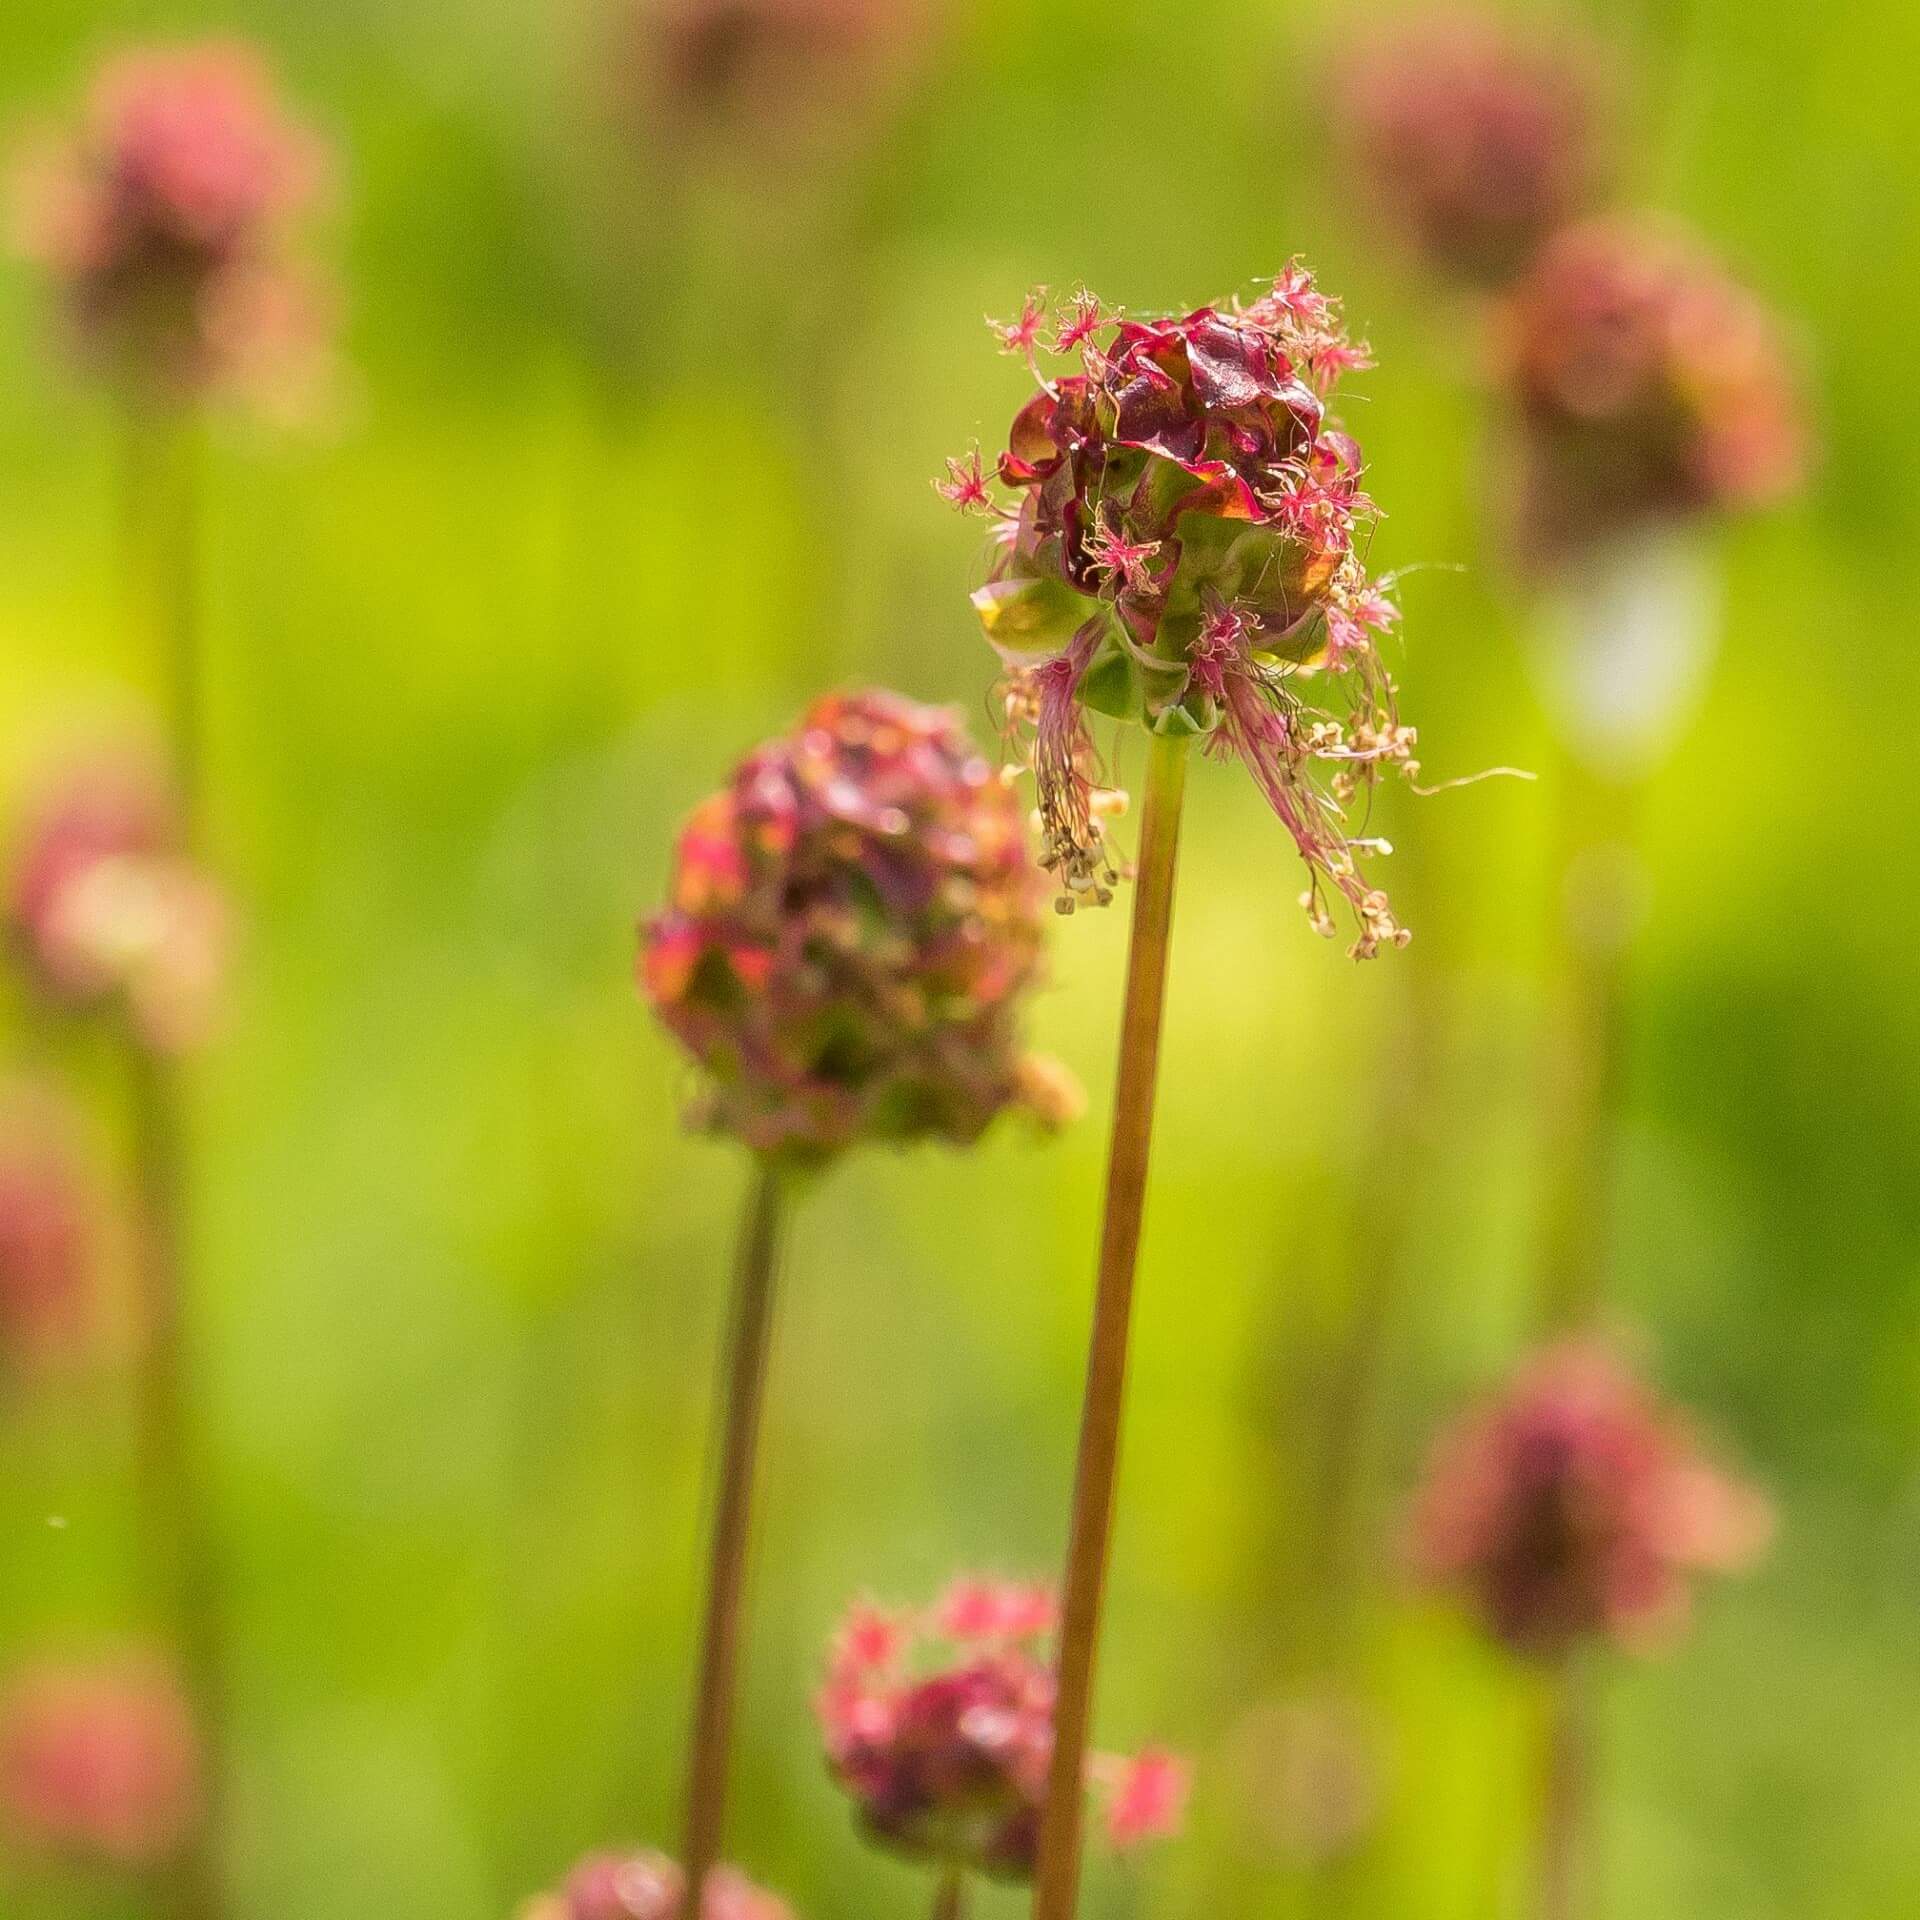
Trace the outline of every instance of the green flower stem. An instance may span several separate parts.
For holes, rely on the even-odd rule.
[[[1576,1333],[1591,1326],[1601,1310],[1615,1256],[1617,1147],[1628,1060],[1631,873],[1636,856],[1638,785],[1606,780],[1568,758],[1561,777],[1564,797],[1556,875],[1560,894],[1556,960],[1557,1006],[1546,1119],[1548,1181],[1539,1265],[1540,1315],[1549,1334]]]
[[[190,1156],[185,1092],[179,1066],[130,1034],[125,1045],[131,1088],[131,1135],[139,1214],[137,1249],[140,1325],[136,1420],[137,1470],[147,1566],[192,1709],[204,1773],[200,1814],[169,1872],[165,1901],[173,1920],[220,1920],[227,1906],[222,1870],[227,1729],[222,1582],[202,1421],[204,1417],[190,1275]],[[189,839],[197,837],[201,759],[198,558],[200,506],[200,425],[191,408],[136,394],[126,400],[121,536],[128,628],[159,688],[172,776]]]
[[[1108,1562],[1120,1446],[1132,1301],[1147,1182],[1188,743],[1184,738],[1153,736],[1150,742],[1103,1228],[1063,1599],[1054,1745],[1034,1890],[1034,1920],[1071,1920],[1077,1904],[1085,1775],[1103,1595]]]
[[[1561,1662],[1549,1676],[1541,1744],[1538,1860],[1535,1905],[1536,1920],[1577,1920],[1591,1908],[1593,1763],[1589,1675],[1574,1660]]]
[[[157,677],[171,771],[190,839],[197,835],[203,766],[203,740],[198,569],[202,494],[202,426],[192,408],[136,394],[126,401],[122,515],[122,539],[128,621]]]
[[[188,1177],[183,1091],[175,1063],[134,1042],[127,1047],[132,1079],[132,1136],[139,1214],[137,1251],[141,1341],[137,1381],[137,1481],[146,1560],[171,1635],[200,1745],[203,1780],[200,1814],[170,1870],[167,1911],[177,1920],[215,1920],[227,1910],[221,1867],[226,1749],[225,1665],[220,1570],[196,1391],[200,1370],[188,1307]]]
[[[720,1464],[710,1537],[706,1600],[688,1758],[684,1839],[685,1915],[698,1917],[706,1878],[719,1860],[725,1822],[745,1580],[749,1558],[754,1481],[770,1351],[777,1278],[787,1210],[786,1176],[769,1160],[761,1160],[750,1188],[740,1237],[724,1371]]]
[[[967,1902],[964,1870],[956,1866],[943,1871],[937,1885],[932,1913],[932,1920],[964,1920]]]

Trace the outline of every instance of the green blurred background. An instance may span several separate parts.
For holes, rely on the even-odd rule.
[[[1350,410],[1386,511],[1375,560],[1442,563],[1407,580],[1403,685],[1431,773],[1556,763],[1524,669],[1523,620],[1488,549],[1480,336],[1378,243],[1331,162],[1319,57],[1350,10],[1259,0],[957,0],[919,86],[815,169],[693,154],[674,204],[605,138],[587,15],[496,0],[266,0],[226,7],[13,0],[0,12],[0,117],[10,126],[66,101],[116,39],[236,27],[264,40],[341,157],[327,241],[346,289],[348,383],[324,434],[216,436],[206,547],[213,842],[249,923],[236,1007],[198,1076],[199,1238],[232,1585],[243,1911],[280,1920],[490,1920],[594,1843],[674,1832],[708,1394],[741,1159],[678,1128],[686,1078],[630,989],[633,921],[657,899],[676,817],[813,689],[857,678],[985,711],[991,664],[966,607],[978,542],[928,490],[942,455],[999,433],[1023,386],[979,324],[1042,280],[1150,308],[1219,295],[1304,252],[1380,355]],[[1613,1919],[1888,1920],[1920,1911],[1920,936],[1914,554],[1920,550],[1920,152],[1910,114],[1920,17],[1906,0],[1640,0],[1605,17],[1633,98],[1632,195],[1689,214],[1803,330],[1826,452],[1807,501],[1728,536],[1725,653],[1708,697],[1648,800],[1653,906],[1636,962],[1621,1306],[1654,1370],[1777,1495],[1785,1527],[1764,1571],[1711,1597],[1680,1656],[1624,1671],[1607,1711],[1606,1906]],[[1163,1737],[1199,1769],[1190,1838],[1093,1880],[1095,1919],[1323,1912],[1482,1920],[1507,1910],[1524,1842],[1525,1683],[1391,1574],[1397,1509],[1434,1421],[1517,1352],[1525,1328],[1553,783],[1486,785],[1392,811],[1414,953],[1356,970],[1304,928],[1292,856],[1246,780],[1208,768],[1194,790],[1101,1717],[1108,1745]],[[735,1853],[815,1920],[922,1912],[923,1881],[862,1846],[819,1764],[806,1702],[826,1633],[854,1593],[918,1598],[960,1565],[1048,1571],[1066,1507],[1123,929],[1119,913],[1062,922],[1035,1036],[1083,1075],[1093,1113],[1068,1139],[850,1164],[799,1222],[774,1392]],[[0,277],[0,754],[10,785],[56,740],[142,691],[115,609],[113,421],[61,364],[29,274]],[[0,1431],[0,1635],[8,1652],[128,1617],[122,1435],[113,1382],[8,1411]],[[1380,1555],[1330,1679],[1290,1596],[1314,1380],[1346,1293],[1372,1273],[1375,1208],[1408,1211],[1372,1532]],[[1360,1186],[1379,1048],[1411,1005],[1445,1033],[1425,1165],[1391,1194]],[[1313,1808],[1359,1766],[1378,1810],[1336,1872],[1312,1867]],[[26,1916],[139,1913],[107,1889],[45,1896]]]

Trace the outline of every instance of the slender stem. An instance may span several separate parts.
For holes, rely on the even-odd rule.
[[[770,1161],[761,1161],[750,1190],[740,1238],[724,1373],[720,1465],[710,1539],[706,1601],[688,1760],[683,1855],[686,1916],[700,1915],[705,1880],[719,1859],[725,1821],[744,1591],[749,1556],[755,1470],[765,1393],[785,1206],[784,1177]]]
[[[189,408],[135,395],[126,401],[122,535],[129,620],[158,678],[172,775],[190,838],[197,832],[203,760],[198,574],[201,479],[201,425]]]
[[[147,1562],[193,1713],[201,1752],[203,1799],[198,1818],[171,1870],[166,1899],[175,1920],[219,1920],[226,1907],[221,1864],[226,1747],[225,1663],[219,1558],[203,1439],[195,1424],[202,1415],[189,1279],[189,1180],[184,1095],[177,1063],[128,1038],[133,1153],[139,1208],[138,1265],[141,1335],[137,1414],[138,1478]],[[197,840],[201,748],[198,620],[199,424],[190,409],[132,391],[128,396],[121,534],[129,627],[161,690],[172,776],[189,842]]]
[[[1557,952],[1558,1010],[1548,1117],[1548,1180],[1540,1265],[1541,1315],[1548,1333],[1578,1332],[1599,1313],[1614,1257],[1617,1135],[1627,1067],[1628,960],[1637,793],[1631,788],[1602,779],[1569,761],[1564,768]]]
[[[964,1920],[967,1902],[964,1869],[956,1866],[943,1871],[937,1885],[932,1912],[932,1920]]]
[[[138,1483],[147,1565],[174,1643],[183,1686],[193,1707],[200,1748],[204,1795],[200,1815],[171,1871],[170,1910],[180,1920],[217,1920],[225,1906],[219,1859],[226,1719],[220,1570],[201,1441],[195,1425],[196,1358],[187,1308],[188,1189],[182,1092],[175,1063],[137,1045],[131,1047],[133,1148],[139,1207],[138,1264],[142,1346],[137,1388]]]
[[[1593,1765],[1587,1675],[1570,1660],[1552,1673],[1541,1752],[1541,1793],[1536,1920],[1578,1920],[1590,1907]]]
[[[1053,1751],[1034,1891],[1034,1920],[1071,1920],[1077,1901],[1086,1760],[1120,1448],[1132,1300],[1148,1172],[1186,762],[1186,741],[1155,736],[1150,746],[1092,1334],[1065,1576]]]

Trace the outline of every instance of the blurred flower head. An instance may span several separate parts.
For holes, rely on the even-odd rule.
[[[1636,1650],[1657,1646],[1685,1623],[1694,1575],[1741,1570],[1757,1556],[1771,1533],[1771,1511],[1759,1494],[1717,1468],[1701,1453],[1688,1430],[1605,1350],[1574,1342],[1535,1357],[1500,1398],[1468,1416],[1438,1445],[1414,1519],[1414,1556],[1425,1578],[1463,1590],[1489,1632],[1516,1653],[1553,1660],[1596,1638]]]
[[[1027,852],[1022,809],[1009,782],[972,743],[956,715],[882,691],[820,698],[793,732],[759,747],[692,817],[680,838],[667,908],[644,928],[641,978],[654,1009],[707,1075],[704,1119],[761,1152],[816,1162],[860,1141],[973,1140],[1006,1108],[1020,1106],[1044,1119],[1061,1117],[1060,1087],[1020,1055],[1016,1015],[1041,963],[1043,883]]]
[[[1257,299],[1168,319],[1121,320],[1084,293],[1055,313],[1038,294],[998,333],[1037,381],[990,476],[978,454],[952,463],[941,493],[992,522],[992,575],[973,600],[988,638],[1008,667],[1010,713],[1030,730],[1047,864],[1061,883],[1064,902],[1108,899],[1114,872],[1101,815],[1108,809],[1086,716],[1090,709],[1169,734],[1199,735],[1243,763],[1292,835],[1310,872],[1306,902],[1317,926],[1330,931],[1329,895],[1345,900],[1359,926],[1357,957],[1406,938],[1360,864],[1380,844],[1348,832],[1351,804],[1385,765],[1413,772],[1414,731],[1400,724],[1376,637],[1397,615],[1380,582],[1369,578],[1361,550],[1374,513],[1363,490],[1360,447],[1331,421],[1327,399],[1343,372],[1368,364],[1304,269],[1292,267]],[[1042,369],[1049,352],[1079,366],[1064,376]]]
[[[166,1669],[144,1660],[130,1659],[98,1665],[36,1667],[15,1678],[0,1701],[0,1822],[22,1847],[129,1869],[157,1866],[179,1850],[197,1817],[200,1801],[200,1765],[197,1742],[185,1698]]]
[[[134,50],[106,61],[93,79],[78,130],[30,155],[19,182],[22,245],[59,283],[77,339],[93,361],[144,390],[179,397],[218,388],[274,388],[316,357],[324,329],[325,293],[299,265],[291,245],[293,223],[314,199],[324,171],[317,141],[287,118],[262,57],[242,42]]]
[[[1449,9],[1402,20],[1368,34],[1342,65],[1337,105],[1348,145],[1379,206],[1435,271],[1475,286],[1499,287],[1520,272],[1552,231],[1590,205],[1605,172],[1598,134],[1602,108],[1595,53],[1563,26],[1551,35],[1467,9]]]
[[[677,1865],[657,1852],[611,1853],[592,1854],[576,1866],[559,1892],[538,1898],[523,1910],[520,1920],[680,1920],[685,1878]],[[732,1868],[720,1867],[706,1878],[702,1892],[702,1920],[792,1920],[785,1903],[756,1887]]]
[[[225,972],[231,929],[226,899],[209,878],[177,850],[178,830],[167,795],[144,763],[123,755],[65,769],[33,802],[16,852],[6,899],[8,932],[37,989],[53,1002],[77,1009],[114,1008],[125,1012],[140,1040],[159,1051],[180,1051],[200,1041],[212,1021]]]
[[[1034,1868],[1052,1747],[1054,1600],[1049,1589],[965,1578],[924,1612],[889,1612],[861,1605],[842,1624],[816,1705],[832,1775],[854,1801],[863,1827],[879,1841],[917,1858],[1014,1880],[1026,1880]],[[1103,1798],[1107,1839],[1119,1849],[1170,1833],[1180,1822],[1187,1793],[1186,1767],[1164,1752],[1150,1750],[1130,1759],[1095,1756],[1089,1783]]]
[[[656,140],[681,141],[698,130],[756,150],[790,153],[797,141],[814,142],[843,131],[849,118],[857,120],[905,69],[930,29],[927,0],[622,0],[627,36],[640,79],[634,109]]]
[[[72,1119],[54,1097],[38,1087],[0,1084],[0,1373],[27,1370],[83,1347],[97,1327],[97,1239],[94,1195],[79,1162]]]
[[[1522,441],[1525,537],[1535,554],[1556,558],[1634,526],[1763,506],[1791,492],[1804,476],[1809,434],[1792,352],[1775,317],[1681,230],[1660,221],[1607,219],[1575,226],[1552,241],[1505,304],[1501,364]]]

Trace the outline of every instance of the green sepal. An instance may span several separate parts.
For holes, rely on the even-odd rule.
[[[1081,703],[1093,711],[1121,721],[1140,721],[1145,711],[1145,696],[1138,670],[1133,660],[1124,650],[1110,643],[1091,662],[1079,682],[1078,697]]]
[[[1002,657],[1015,663],[1056,654],[1068,645],[1085,622],[1100,612],[1100,603],[1078,593],[1066,583],[1051,577],[992,581],[970,596],[986,637]]]

